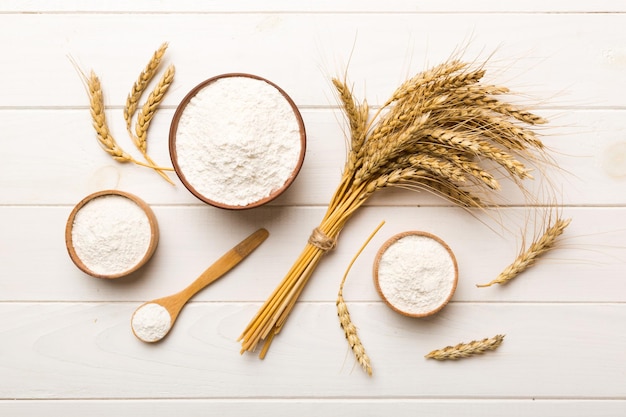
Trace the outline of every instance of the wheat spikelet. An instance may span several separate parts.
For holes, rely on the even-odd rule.
[[[147,151],[147,133],[150,123],[154,117],[156,111],[163,99],[173,80],[175,72],[174,66],[170,65],[160,79],[157,85],[149,95],[147,100],[138,114],[135,129],[135,142],[138,149],[145,155]]]
[[[349,345],[353,352],[357,361],[370,377],[372,374],[372,370],[370,358],[366,353],[363,345],[358,335],[356,326],[352,322],[347,306],[341,294],[340,294],[336,302],[339,320]]]
[[[90,100],[90,111],[93,123],[92,124],[96,132],[98,141],[102,148],[116,160],[120,162],[134,162],[134,159],[120,147],[109,131],[106,120],[104,101],[103,93],[100,80],[95,72],[91,71],[89,77],[85,77],[85,80]]]
[[[493,176],[484,170],[476,163],[459,154],[455,154],[454,150],[435,144],[419,144],[411,148],[408,155],[403,156],[388,164],[385,168],[388,172],[368,184],[364,191],[364,198],[375,191],[387,187],[397,187],[417,190],[424,189],[447,198],[464,207],[483,207],[480,199],[467,190],[462,190],[459,185],[472,180],[481,184],[485,184],[491,189],[499,189],[499,185]]]
[[[345,272],[341,282],[336,303],[339,320],[347,341],[354,354],[357,361],[368,375],[372,376],[372,369],[369,356],[366,354],[365,349],[358,335],[356,326],[352,322],[347,306],[343,297],[343,288],[350,270],[356,260],[371,240],[384,224],[383,220],[370,235],[352,259]]]
[[[500,186],[496,179],[489,173],[486,170],[482,169],[478,163],[470,160],[466,160],[458,156],[450,155],[446,157],[449,161],[457,166],[466,173],[471,176],[465,178],[473,178],[477,180],[477,181],[486,185],[493,190],[499,190]]]
[[[474,101],[474,104],[481,106],[493,112],[512,117],[522,122],[534,125],[547,123],[547,120],[528,111],[519,108],[509,103],[500,102],[494,98],[482,97]]]
[[[150,60],[133,85],[131,91],[127,97],[126,104],[124,110],[124,117],[127,129],[131,137],[134,135],[131,129],[132,118],[137,108],[139,100],[141,96],[156,73],[168,46],[168,43],[163,43],[153,54]]]
[[[98,141],[102,148],[116,160],[120,162],[131,162],[140,165],[155,168],[155,165],[145,164],[135,159],[121,148],[111,134],[106,122],[104,99],[100,81],[95,73],[92,70],[89,77],[85,77],[88,92],[90,99],[90,111],[93,121],[92,125],[96,131]]]
[[[448,346],[442,349],[434,350],[424,356],[427,358],[443,361],[444,360],[456,360],[482,354],[488,351],[497,349],[502,343],[505,336],[503,335],[496,335],[496,336],[478,341],[474,341],[467,343],[460,343],[454,346]]]
[[[475,138],[470,135],[465,135],[454,130],[438,128],[434,128],[423,133],[429,136],[434,140],[450,147],[465,149],[472,152],[478,157],[484,157],[492,160],[496,162],[508,171],[511,175],[520,179],[528,178],[532,177],[522,162],[516,160],[513,156],[484,140]]]
[[[460,155],[457,155],[452,152],[445,153],[446,148],[437,149],[436,144],[433,152],[423,151],[405,158],[398,159],[399,167],[403,167],[410,166],[423,168],[443,178],[457,183],[462,184],[472,181],[487,185],[491,189],[496,190],[500,188],[499,184],[491,174],[481,168],[479,164]],[[406,158],[406,163],[403,162]]]
[[[423,169],[416,169],[411,167],[409,168],[398,169],[389,173],[383,174],[369,182],[362,193],[360,198],[365,199],[375,192],[386,187],[399,186],[414,182],[418,182],[422,179],[433,179],[429,172]]]
[[[466,129],[478,132],[486,138],[498,144],[522,153],[525,157],[529,155],[526,151],[527,148],[543,149],[544,145],[537,137],[536,133],[529,129],[514,123],[487,109],[479,107],[459,107],[442,111],[443,117],[447,121],[446,125],[451,126],[462,124]]]
[[[357,155],[365,141],[369,112],[369,108],[365,100],[360,104],[356,103],[351,90],[345,83],[334,77],[332,81],[337,91],[340,100],[343,106],[343,109],[349,123],[351,143],[350,144],[350,151],[348,157],[348,163],[354,166],[357,162]]]
[[[383,106],[385,107],[396,101],[401,100],[417,92],[419,88],[430,83],[442,80],[449,80],[448,76],[464,69],[468,67],[468,64],[460,61],[461,60],[453,60],[438,65],[428,70],[419,73],[399,86]]]
[[[417,182],[413,183],[408,182],[404,184],[390,185],[410,189],[424,189],[446,198],[458,205],[467,208],[483,208],[485,205],[481,199],[467,190],[462,189],[459,187],[453,187],[438,180],[423,178]]]
[[[557,217],[553,225],[549,225],[543,234],[539,238],[534,240],[528,248],[519,254],[512,264],[508,266],[493,280],[486,284],[477,284],[477,287],[487,287],[496,284],[505,284],[535,264],[538,258],[553,248],[555,245],[559,236],[563,233],[565,229],[570,223],[571,219],[562,219]]]
[[[345,83],[334,77],[332,81],[337,91],[343,106],[344,112],[348,120],[350,127],[350,135],[352,142],[351,147],[353,151],[358,151],[365,138],[365,130],[367,126],[367,113],[364,114],[362,110],[355,101],[351,90]]]
[[[433,174],[433,176],[441,178],[452,182],[463,183],[467,181],[466,172],[456,164],[441,158],[434,157],[426,154],[421,155],[413,155],[408,158],[408,161],[410,165],[416,168],[422,168]]]
[[[405,130],[386,135],[385,140],[377,140],[378,138],[367,141],[362,148],[362,152],[358,153],[357,157],[362,161],[354,175],[356,185],[365,182],[374,177],[381,171],[388,167],[394,159],[406,153],[405,150],[416,142],[419,132],[430,123],[428,113],[416,118]],[[372,135],[376,135],[373,131]]]
[[[162,101],[173,80],[174,74],[174,66],[170,65],[154,89],[149,95],[147,100],[138,115],[134,135],[131,129],[131,124],[133,116],[137,108],[139,99],[156,73],[160,65],[163,56],[167,47],[167,43],[164,43],[153,55],[150,61],[146,67],[140,74],[131,91],[127,98],[126,105],[124,109],[124,116],[129,134],[133,142],[148,163],[154,165],[154,162],[147,152],[147,133],[150,123],[153,118],[158,107]],[[159,168],[156,172],[172,185],[174,185],[173,181]],[[170,167],[164,170],[172,170]]]
[[[481,69],[467,72],[461,72],[469,65],[456,61],[444,63],[427,72],[417,76],[397,89],[393,96],[385,103],[381,109],[396,101],[394,106],[379,122],[371,135],[370,140],[374,140],[385,136],[406,124],[420,115],[433,111],[442,110],[457,105],[462,91],[464,87],[468,88],[472,84],[476,83],[485,75],[485,70]],[[503,89],[499,89],[493,93],[503,93]]]
[[[86,88],[89,98],[90,108],[90,112],[92,119],[92,125],[96,132],[96,136],[99,144],[104,151],[111,155],[114,160],[124,163],[131,162],[137,165],[143,166],[158,170],[167,168],[158,167],[152,163],[145,163],[138,161],[120,147],[112,135],[106,121],[104,98],[103,92],[100,80],[93,70],[88,77],[75,65]]]

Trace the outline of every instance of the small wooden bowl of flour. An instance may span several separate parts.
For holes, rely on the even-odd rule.
[[[439,311],[446,305],[453,295],[456,289],[458,278],[458,267],[454,254],[447,244],[436,236],[425,232],[409,231],[395,235],[382,245],[375,258],[373,271],[375,287],[385,303],[396,312],[411,317],[424,317],[432,315]]]
[[[251,74],[231,73],[217,76],[200,83],[188,93],[177,108],[170,127],[169,146],[171,159],[176,173],[186,188],[199,199],[216,207],[228,209],[247,209],[261,206],[276,198],[290,186],[299,172],[303,162],[306,148],[306,136],[303,120],[296,105],[282,89],[266,79]]]
[[[78,268],[89,275],[99,278],[114,279],[129,275],[143,266],[151,257],[155,251],[159,240],[159,232],[156,218],[152,210],[143,200],[132,194],[115,190],[105,190],[88,195],[74,207],[66,223],[65,236],[66,246],[71,259]]]

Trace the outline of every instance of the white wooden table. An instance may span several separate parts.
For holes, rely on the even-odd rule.
[[[115,1],[6,0],[0,3],[0,155],[0,416],[108,416],[303,415],[626,416],[626,71],[626,4],[618,1],[435,2],[354,0],[341,2]],[[431,196],[398,190],[379,194],[349,222],[336,249],[322,263],[265,360],[239,353],[238,335],[293,262],[320,218],[340,176],[345,154],[344,124],[329,78],[347,73],[358,96],[378,105],[408,76],[446,59],[461,46],[468,61],[489,59],[489,77],[537,100],[537,112],[551,120],[544,137],[562,171],[549,173],[561,198],[563,216],[573,218],[560,248],[509,286],[480,289],[474,284],[489,281],[514,258],[521,244],[518,233],[529,210],[518,194],[504,190],[508,203],[498,211],[511,231],[497,227],[483,214],[466,212]],[[307,155],[301,173],[287,193],[267,207],[242,212],[220,211],[198,201],[178,182],[173,188],[150,170],[114,162],[98,146],[90,122],[86,94],[69,56],[84,70],[94,69],[102,79],[111,129],[129,151],[121,110],[131,85],[153,51],[165,40],[170,44],[165,60],[177,66],[176,80],[150,130],[149,152],[158,163],[169,164],[167,137],[172,114],[186,92],[206,78],[226,72],[248,72],[265,77],[283,87],[302,110],[308,135]],[[73,206],[88,193],[113,187],[139,195],[155,209],[162,237],[153,261],[133,276],[112,282],[83,275],[71,262],[64,246],[64,224]],[[460,283],[451,303],[434,318],[423,320],[403,318],[382,305],[370,278],[375,251],[390,235],[407,230],[423,230],[440,236],[453,248],[459,262]],[[142,344],[130,333],[129,316],[141,302],[180,290],[230,247],[261,225],[271,232],[270,238],[230,274],[198,295],[183,311],[167,340],[155,345]],[[343,292],[375,370],[371,378],[356,366],[336,317],[335,300],[342,274],[359,246],[382,219],[387,222],[353,267]],[[505,333],[502,348],[480,357],[443,364],[422,357],[434,348]]]

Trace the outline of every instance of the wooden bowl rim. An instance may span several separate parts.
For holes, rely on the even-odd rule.
[[[276,84],[262,77],[253,74],[234,72],[217,75],[203,81],[190,90],[177,107],[171,122],[169,134],[169,148],[170,158],[175,172],[184,186],[198,199],[212,206],[224,209],[233,210],[242,210],[249,209],[261,206],[273,200],[283,193],[288,188],[289,188],[299,173],[304,161],[306,150],[306,131],[303,119],[299,110],[295,103],[287,93],[280,87]],[[266,83],[273,87],[284,97],[291,107],[297,121],[299,127],[301,148],[297,163],[290,176],[283,185],[268,196],[255,202],[243,206],[227,204],[212,200],[203,195],[194,188],[187,180],[178,163],[178,159],[176,149],[176,135],[179,121],[187,105],[196,94],[210,84],[220,79],[229,78],[234,77],[243,77],[255,79]]]
[[[394,235],[384,242],[376,254],[373,265],[373,278],[375,287],[379,295],[384,302],[388,306],[394,311],[405,316],[418,318],[427,317],[435,314],[445,307],[451,299],[456,290],[458,282],[458,265],[454,253],[446,242],[436,235],[422,231],[414,231],[412,230],[399,233]],[[421,236],[429,238],[439,243],[446,251],[449,255],[453,263],[454,269],[454,278],[452,287],[446,299],[438,306],[432,310],[424,313],[411,313],[401,310],[391,303],[386,297],[380,287],[378,272],[380,260],[389,247],[401,239],[408,236]]]
[[[81,200],[73,209],[70,214],[66,223],[65,234],[65,242],[67,250],[72,261],[80,270],[93,277],[105,279],[117,279],[131,274],[136,271],[148,262],[154,253],[157,247],[159,239],[159,230],[157,220],[153,211],[147,203],[135,195],[130,193],[118,190],[103,190],[88,195]],[[151,235],[149,246],[143,258],[130,269],[114,274],[103,274],[92,271],[86,266],[78,256],[73,245],[72,232],[75,217],[79,210],[92,200],[100,197],[114,195],[124,197],[129,199],[139,206],[147,216],[150,225]]]

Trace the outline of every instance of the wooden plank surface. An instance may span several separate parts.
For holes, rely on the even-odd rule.
[[[87,108],[80,110],[0,110],[0,124],[3,128],[4,162],[0,166],[0,186],[5,192],[0,195],[0,205],[74,205],[89,193],[106,188],[121,188],[139,195],[150,204],[171,205],[199,205],[203,204],[184,188],[172,172],[169,176],[179,184],[174,188],[148,169],[115,162],[99,147],[91,123]],[[626,192],[620,192],[624,187],[624,136],[626,132],[626,112],[613,110],[575,110],[570,111],[547,111],[543,114],[553,122],[544,129],[543,138],[559,168],[551,169],[547,175],[557,182],[556,193],[564,205],[626,206]],[[342,116],[337,109],[306,109],[301,111],[308,130],[307,151],[302,169],[293,186],[271,205],[292,206],[325,206],[338,184],[345,161],[345,134]],[[157,163],[171,166],[168,151],[168,133],[173,111],[166,110],[156,115],[149,136],[149,152]],[[446,201],[424,193],[418,194],[399,189],[373,198],[368,204],[379,205],[451,205]],[[121,109],[110,112],[110,130],[119,134],[117,140],[122,148],[140,158],[126,134]],[[515,187],[504,182],[501,205],[523,205],[528,202]],[[532,174],[537,178],[524,182],[530,190],[540,190],[548,185],[542,173],[536,170]],[[26,143],[41,139],[42,149],[36,152]],[[52,125],[54,134],[50,135]]]
[[[575,415],[594,415],[600,408],[604,417],[622,416],[626,406],[623,400],[544,400],[540,399],[518,400],[417,400],[394,398],[386,400],[338,399],[318,399],[313,400],[303,399],[288,400],[284,399],[272,399],[268,400],[250,399],[192,400],[186,399],[164,400],[52,400],[41,401],[25,400],[0,401],[0,409],[13,417],[28,417],[41,414],[60,413],[67,417],[81,417],[87,414],[97,417],[107,417],[111,415],[140,415],[145,412],[155,417],[167,417],[175,413],[180,413],[190,417],[200,417],[210,413],[245,416],[252,410],[259,417],[291,416],[306,409],[312,415],[329,414],[357,414],[361,416],[376,417],[388,413],[398,417],[409,417],[419,413],[430,415],[452,414],[462,417],[473,417],[479,411],[482,416],[491,417],[498,417],[502,415],[502,410],[507,410],[507,416],[520,417],[531,415],[538,417],[565,417]]]
[[[265,243],[227,276],[196,296],[199,301],[263,301],[278,283],[303,248],[310,233],[323,216],[323,208],[265,208],[244,212],[232,212],[202,207],[153,207],[160,225],[161,238],[155,255],[148,265],[132,276],[112,282],[93,278],[80,271],[72,264],[64,244],[63,231],[71,207],[0,207],[0,228],[3,232],[0,299],[7,301],[145,301],[179,291],[230,248],[258,227],[265,227],[271,234]],[[573,219],[559,249],[548,255],[544,261],[507,286],[476,288],[476,284],[490,281],[515,258],[521,245],[518,229],[503,230],[457,208],[383,207],[366,207],[352,219],[342,234],[337,248],[324,259],[302,297],[310,301],[335,301],[340,280],[350,260],[365,239],[382,220],[387,222],[355,264],[346,285],[346,298],[364,301],[378,300],[372,281],[372,262],[380,246],[393,235],[408,230],[422,230],[439,236],[451,246],[459,264],[459,285],[454,299],[460,301],[502,302],[625,302],[623,270],[626,264],[626,227],[615,228],[626,218],[625,208],[567,208],[562,215]],[[511,227],[524,225],[526,212],[523,208],[502,211],[502,219],[509,219]],[[27,266],[23,257],[26,249],[35,262]],[[57,232],[41,233],[42,228]]]
[[[344,2],[238,1],[4,1],[0,5],[0,156],[0,416],[231,416],[353,415],[566,416],[626,416],[626,196],[626,6],[622,1],[528,1],[523,3],[449,0],[434,2],[349,0]],[[345,157],[345,124],[329,79],[346,74],[358,97],[377,107],[406,78],[461,51],[464,59],[486,60],[489,81],[503,83],[520,94],[510,100],[531,106],[551,122],[540,131],[558,167],[539,173],[525,185],[535,195],[552,185],[563,216],[573,220],[557,249],[509,285],[478,289],[512,261],[527,239],[541,227],[546,208],[534,206],[509,184],[504,184],[498,210],[466,212],[430,194],[387,189],[372,198],[349,222],[336,248],[324,259],[264,362],[250,354],[240,355],[236,338],[294,261],[320,219],[340,177]],[[90,122],[86,92],[73,62],[83,71],[95,70],[102,79],[110,127],[122,146],[133,153],[121,115],[127,92],[151,53],[165,40],[170,44],[165,61],[176,64],[176,79],[150,129],[149,152],[159,164],[169,165],[168,132],[173,112],[184,95],[202,80],[224,72],[249,72],[268,78],[286,90],[301,110],[308,134],[307,154],[300,176],[281,198],[262,208],[236,213],[208,207],[192,196],[173,175],[174,187],[149,170],[114,162],[98,147]],[[70,261],[63,238],[66,220],[73,206],[87,194],[111,187],[138,194],[155,210],[162,236],[156,254],[146,267],[129,277],[111,282],[83,275]],[[435,317],[420,320],[401,317],[382,304],[372,284],[372,264],[376,251],[393,233],[419,229],[438,235],[452,247],[459,264],[459,285],[450,304]],[[160,344],[139,343],[130,330],[130,315],[142,302],[181,290],[224,252],[258,227],[267,227],[271,236],[260,248],[225,277],[197,295],[183,310],[171,334]],[[387,223],[354,264],[343,292],[375,371],[370,379],[355,363],[337,319],[335,301],[341,277],[358,248],[382,219]],[[502,347],[479,357],[444,364],[423,358],[431,349],[506,333]]]
[[[57,399],[94,398],[229,398],[394,398],[545,398],[613,399],[625,397],[626,387],[618,383],[626,370],[623,354],[626,344],[621,331],[626,312],[624,304],[478,303],[451,304],[433,319],[418,320],[401,317],[380,303],[349,303],[351,314],[372,362],[374,376],[370,378],[356,365],[338,322],[334,303],[306,303],[299,306],[263,361],[250,354],[239,357],[237,337],[258,305],[230,303],[193,303],[184,310],[169,336],[156,346],[135,340],[129,328],[129,318],[136,305],[132,303],[6,303],[1,306],[3,344],[0,349],[3,374],[0,388],[4,398],[30,399],[35,392],[38,398]],[[425,359],[424,355],[436,348],[502,333],[507,335],[500,349],[476,358],[442,363]]]
[[[626,80],[619,76],[626,66],[625,36],[622,29],[626,16],[619,13],[460,14],[302,13],[289,14],[257,13],[195,14],[107,13],[48,13],[0,14],[0,35],[12,51],[0,56],[0,107],[73,107],[86,105],[85,91],[69,57],[73,58],[83,71],[94,70],[101,77],[107,104],[121,106],[133,82],[151,54],[164,41],[171,43],[167,59],[177,66],[176,82],[164,103],[170,106],[176,105],[193,86],[214,75],[230,72],[248,72],[263,76],[277,83],[301,106],[325,106],[336,103],[330,92],[330,77],[344,74],[349,62],[348,75],[359,93],[365,88],[370,105],[381,104],[401,82],[411,75],[441,61],[462,50],[466,60],[485,60],[491,57],[489,78],[537,97],[550,106],[624,106],[621,92],[626,86]],[[23,27],[37,27],[37,31],[22,31]],[[153,32],[158,28],[158,36],[141,36]],[[110,30],[116,27],[124,28],[122,32]]]

